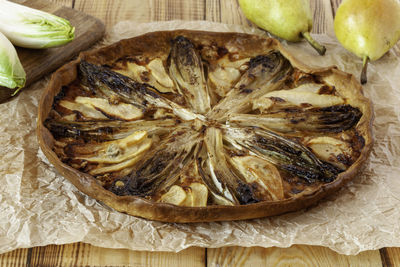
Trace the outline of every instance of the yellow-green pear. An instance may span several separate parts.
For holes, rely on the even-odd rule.
[[[345,48],[363,59],[363,68],[360,80],[362,84],[367,83],[367,69],[368,61],[376,60],[383,56],[400,38],[400,4],[399,0],[344,0],[337,10],[334,22],[334,28],[336,36],[339,41]]]
[[[313,20],[310,8],[309,0],[239,0],[240,7],[247,18],[259,27],[269,32],[274,35],[289,41],[296,42],[300,41],[304,38],[317,50],[319,54],[324,55],[326,50],[325,47],[316,42],[310,35],[310,31],[312,30]]]

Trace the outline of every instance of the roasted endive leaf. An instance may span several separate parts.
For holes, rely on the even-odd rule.
[[[170,133],[170,129],[177,125],[176,121],[172,119],[148,120],[140,120],[129,122],[107,120],[103,121],[89,121],[73,122],[64,120],[48,119],[45,123],[46,127],[51,130],[54,135],[59,138],[71,137],[80,138],[86,141],[109,141],[124,138],[137,131],[145,131],[150,135],[163,136]],[[188,129],[191,125],[187,125]],[[180,125],[183,127],[184,123]]]
[[[246,204],[258,202],[259,201],[255,196],[252,188],[243,180],[241,180],[228,164],[227,156],[226,156],[223,144],[223,138],[221,130],[213,127],[211,127],[206,130],[205,145],[207,149],[208,162],[208,173],[204,172],[202,177],[210,188],[216,188],[219,195],[221,195],[234,203]]]
[[[116,98],[136,106],[144,112],[154,110],[158,108],[169,109],[173,113],[185,120],[191,120],[197,118],[205,118],[200,114],[196,114],[163,97],[156,93],[150,85],[136,82],[128,77],[110,70],[104,67],[95,65],[85,61],[82,61],[79,66],[81,78],[87,86],[95,95],[109,99],[111,101],[115,101]]]
[[[79,66],[80,74],[82,79],[90,89],[98,96],[108,98],[119,98],[138,107],[144,111],[156,107],[169,108],[169,106],[164,99],[154,92],[149,85],[136,82],[128,77],[110,70],[104,67],[95,65],[85,61],[82,61]]]
[[[186,38],[182,36],[177,36],[172,42],[172,46],[169,58],[169,71],[172,78],[178,86],[178,90],[181,95],[183,95],[186,101],[193,111],[197,113],[204,114],[211,109],[210,97],[204,75],[204,71],[201,58],[194,48],[193,44]]]
[[[233,89],[227,94],[225,98],[218,103],[213,109],[212,117],[219,121],[225,120],[230,114],[239,113],[245,113],[252,110],[252,101],[280,87],[293,69],[290,64],[278,51],[273,51],[268,54],[252,58],[250,61],[248,70],[244,73]]]
[[[281,111],[269,112],[260,115],[248,114],[234,114],[229,117],[229,122],[244,126],[256,126],[278,131],[283,133],[300,131],[303,132],[329,132],[338,133],[349,129],[357,124],[362,115],[359,109],[352,107],[349,105],[339,105],[320,108],[287,108]]]
[[[178,130],[174,133],[173,133],[160,142],[151,152],[146,154],[136,168],[131,174],[116,181],[110,190],[119,195],[133,195],[144,196],[153,195],[158,191],[169,188],[171,186],[176,182],[182,169],[193,159],[193,153],[196,146],[196,142],[198,135],[197,133],[187,130],[186,131]],[[124,186],[118,186],[118,181],[122,182]]]
[[[289,139],[266,130],[261,129],[243,128],[227,128],[225,137],[230,143],[234,143],[249,150],[256,155],[272,163],[280,169],[288,172],[293,175],[301,178],[310,183],[317,181],[330,182],[334,180],[339,173],[343,171],[330,164],[323,162],[316,157],[312,152],[302,145]]]

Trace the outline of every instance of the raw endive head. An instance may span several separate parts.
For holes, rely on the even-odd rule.
[[[69,21],[54,15],[38,10],[4,0],[0,0],[0,31],[15,45],[22,47],[39,49],[59,46],[68,43],[74,39],[74,32],[75,28],[70,25]]]
[[[16,51],[14,47],[10,41],[0,32],[0,86],[9,88],[15,90],[13,93],[14,94],[25,85],[26,75],[22,65],[19,59]]]

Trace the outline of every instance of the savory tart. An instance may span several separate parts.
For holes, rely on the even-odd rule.
[[[372,145],[371,128],[372,118],[371,103],[362,95],[362,88],[353,76],[334,68],[313,69],[298,61],[274,39],[238,33],[220,33],[178,30],[152,33],[119,42],[103,48],[81,54],[78,59],[69,63],[55,72],[39,104],[38,137],[42,150],[54,166],[82,192],[121,212],[149,219],[171,222],[195,222],[248,219],[280,214],[309,206],[338,189],[355,176],[367,158]]]

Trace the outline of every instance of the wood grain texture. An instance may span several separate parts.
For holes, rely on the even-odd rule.
[[[121,249],[106,249],[82,243],[63,245],[51,245],[43,247],[37,247],[30,249],[20,249],[0,255],[0,266],[41,266],[45,267],[62,266],[132,266],[136,267],[140,266],[200,266],[214,267],[233,266],[249,266],[253,267],[272,266],[351,266],[368,267],[383,266],[379,251],[367,251],[355,256],[347,256],[341,255],[327,248],[315,246],[296,245],[289,248],[265,248],[255,247],[251,248],[235,247],[229,247],[214,249],[207,249],[207,257],[204,248],[190,248],[178,253],[158,252],[144,252]],[[399,253],[399,248],[388,249],[389,257],[384,266],[400,266]]]
[[[400,266],[400,248],[388,247],[390,248],[384,248],[380,249],[381,259],[384,267],[391,267]]]
[[[30,266],[41,266],[45,267],[60,266],[69,266],[73,267],[88,266],[133,266],[137,267],[154,266],[186,266],[190,265],[195,267],[204,266],[205,257],[205,253],[204,249],[191,248],[178,253],[156,252],[145,252],[133,251],[125,249],[109,249],[97,247],[82,243],[75,243],[61,246],[52,245],[44,247],[37,247],[32,249],[32,254],[30,262]]]
[[[53,9],[57,9],[58,7],[56,6],[62,6],[66,7],[73,8],[73,6],[74,0],[52,0],[48,1],[42,2],[42,5],[47,6],[49,6],[46,8],[51,8],[51,5]],[[27,1],[28,0],[11,0],[11,1],[22,4],[23,3]],[[25,3],[25,5],[35,8],[34,6],[30,6],[33,4]]]
[[[215,12],[217,20],[214,21],[230,24],[234,24],[245,25],[251,26],[253,24],[247,20],[239,6],[238,0],[206,0],[207,5],[206,8],[207,14]]]
[[[336,14],[337,9],[342,1],[343,0],[330,0],[333,13],[332,12],[333,16]]]
[[[205,20],[205,2],[200,0],[150,0],[150,9],[153,11],[150,17],[151,21],[179,20]]]
[[[379,251],[369,251],[363,252],[356,256],[347,256],[341,255],[327,248],[316,246],[295,245],[289,248],[265,248],[255,247],[251,248],[235,247],[231,247],[207,250],[207,259],[208,267],[238,266],[249,266],[253,267],[272,266],[328,266],[334,266],[341,267],[350,266],[369,267],[382,266]]]
[[[151,21],[151,16],[152,12],[150,7],[151,1],[135,0],[115,0],[111,1],[95,0],[75,0],[74,9],[82,11],[88,14],[98,18],[104,22],[107,28],[111,28],[114,24],[120,21],[127,20],[131,20],[139,22],[147,22]]]
[[[138,0],[116,0],[110,1],[88,0],[75,0],[74,8],[96,17],[104,21],[108,29],[119,21],[128,20],[133,20],[139,22],[174,20],[205,20],[232,24],[249,25],[253,25],[245,17],[238,4],[238,0],[150,0],[146,1]],[[314,19],[314,24],[313,33],[322,33],[333,32],[333,23],[332,10],[330,0],[321,0],[319,1],[311,1]]]
[[[313,33],[320,33],[333,34],[333,12],[330,0],[322,0],[318,1],[310,1],[311,7],[312,12],[313,10]]]
[[[232,247],[213,249],[191,248],[178,253],[156,252],[143,252],[120,249],[109,249],[101,248],[82,243],[62,245],[52,245],[27,249],[19,249],[0,255],[0,266],[100,266],[182,266],[249,266],[253,267],[262,266],[383,266],[400,266],[400,248],[388,248],[380,250],[363,252],[355,256],[347,256],[341,255],[327,248],[312,246],[293,246],[289,248],[254,248]],[[74,8],[101,19],[109,30],[116,22],[124,20],[134,20],[140,22],[159,21],[176,19],[195,20],[203,20],[246,25],[251,25],[239,8],[237,0],[111,0],[50,0],[55,3]],[[311,5],[314,17],[314,33],[327,33],[331,29],[334,15],[341,0],[311,0]],[[398,56],[400,57],[400,48],[394,52],[399,52]]]
[[[3,267],[26,266],[27,258],[28,260],[29,249],[18,249],[8,253],[0,254],[0,266]]]
[[[143,252],[124,249],[110,249],[102,248],[83,243],[73,243],[75,244],[57,245],[50,245],[42,247],[37,247],[30,249],[20,249],[4,254],[0,255],[0,266],[4,267],[19,266],[37,266],[43,267],[68,266],[72,267],[95,266],[113,266],[117,267],[122,266],[144,267],[149,266],[186,266],[201,267],[205,266],[205,249],[201,248],[191,248],[184,250],[179,253],[157,252]]]

